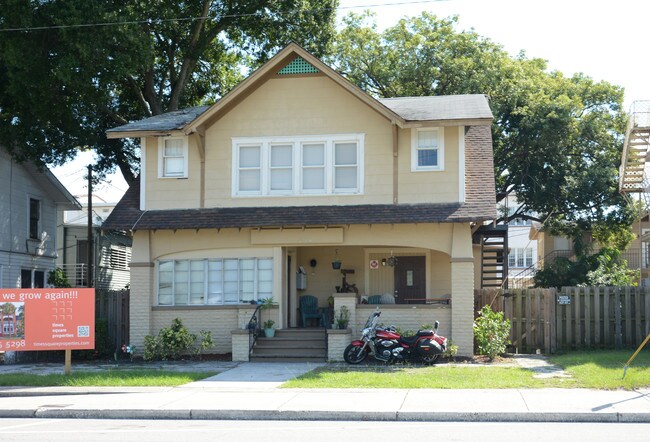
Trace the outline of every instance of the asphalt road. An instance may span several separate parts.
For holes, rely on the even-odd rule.
[[[153,441],[159,442],[170,441],[240,441],[289,442],[293,441],[328,442],[374,440],[391,441],[407,440],[411,442],[424,441],[497,441],[501,442],[570,441],[621,441],[630,442],[650,440],[650,424],[556,423],[462,423],[449,422],[437,423],[395,422],[297,421],[217,421],[157,420],[27,419],[0,419],[0,438],[3,442],[16,441],[136,441],[140,442]]]

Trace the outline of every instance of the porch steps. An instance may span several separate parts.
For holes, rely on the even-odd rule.
[[[252,361],[275,361],[279,362],[294,361],[323,361],[327,358],[326,339],[326,331],[322,328],[305,328],[301,329],[285,329],[277,330],[274,338],[259,337],[253,349],[250,359]]]

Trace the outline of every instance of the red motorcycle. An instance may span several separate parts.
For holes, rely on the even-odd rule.
[[[437,335],[439,321],[435,321],[434,330],[419,330],[414,336],[408,337],[400,336],[394,327],[382,327],[377,325],[381,312],[377,310],[371,314],[362,330],[361,338],[352,342],[344,351],[344,360],[350,364],[360,364],[370,355],[379,360],[385,362],[401,361],[422,362],[426,364],[434,364],[447,347],[447,338]]]

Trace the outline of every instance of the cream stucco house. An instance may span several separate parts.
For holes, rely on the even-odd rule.
[[[492,115],[485,95],[474,95],[373,99],[298,45],[290,44],[215,104],[161,115],[109,130],[107,136],[140,138],[142,150],[139,186],[132,186],[103,227],[133,231],[133,253],[131,265],[131,343],[142,349],[143,338],[180,317],[191,330],[212,329],[217,351],[239,353],[233,341],[253,313],[251,302],[272,296],[278,305],[271,313],[279,330],[302,326],[298,310],[300,295],[315,295],[323,308],[342,281],[342,271],[333,269],[332,262],[339,258],[348,283],[355,283],[359,293],[342,295],[335,308],[348,304],[352,311],[350,328],[355,336],[373,304],[364,304],[370,296],[390,294],[391,305],[383,306],[383,320],[407,329],[439,319],[442,333],[450,337],[464,355],[472,354],[473,289],[480,276],[480,248],[473,240],[473,232],[496,216],[491,131]]]

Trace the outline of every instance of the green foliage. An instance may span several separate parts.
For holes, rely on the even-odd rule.
[[[615,249],[603,249],[594,257],[597,263],[597,267],[587,273],[587,282],[583,285],[590,286],[634,286],[638,285],[640,274],[640,270],[632,270],[628,268],[627,261],[621,258],[620,252]]]
[[[456,345],[450,340],[448,340],[446,349],[444,351],[442,355],[444,358],[453,360],[455,356],[458,352],[459,347]]]
[[[202,359],[202,353],[210,349],[215,345],[213,340],[211,331],[201,330],[199,333],[200,339],[201,337],[199,344],[195,346],[195,350],[194,351],[195,355]]]
[[[263,328],[266,329],[270,329],[274,327],[275,321],[274,321],[270,319],[263,323]]]
[[[558,288],[566,286],[638,286],[639,271],[629,269],[626,260],[622,259],[620,251],[612,248],[603,248],[598,253],[590,255],[584,254],[578,256],[572,260],[565,257],[558,257],[543,269],[536,272],[534,279],[536,287],[554,287]]]
[[[343,329],[347,328],[349,321],[350,317],[350,313],[348,308],[345,306],[341,306],[338,315],[335,315],[336,321],[336,323],[339,329]]]
[[[347,78],[372,95],[382,97],[464,94],[487,94],[494,117],[492,129],[497,193],[513,192],[522,205],[517,213],[530,211],[538,214],[541,219],[556,219],[566,224],[579,224],[583,227],[603,222],[628,222],[624,200],[617,191],[618,167],[627,119],[622,109],[623,89],[603,81],[597,82],[581,73],[568,77],[557,71],[549,71],[545,60],[526,58],[524,53],[512,58],[500,45],[475,33],[456,30],[457,18],[440,18],[428,13],[400,20],[395,26],[379,32],[370,13],[362,15],[351,14],[344,18],[344,26],[338,35],[332,62]]]
[[[2,29],[40,28],[36,29],[4,32],[0,41],[0,142],[17,159],[31,159],[50,164],[60,164],[73,157],[78,149],[93,149],[99,157],[98,170],[106,171],[118,166],[128,182],[133,180],[139,159],[137,145],[130,140],[106,140],[105,130],[134,120],[216,100],[222,96],[241,80],[243,67],[256,68],[281,47],[293,40],[319,56],[327,52],[333,35],[337,0],[271,0],[256,2],[243,2],[190,0],[181,2],[170,0],[142,1],[90,0],[42,1],[5,0],[0,11]],[[86,26],[93,23],[115,23],[108,26]]]
[[[48,273],[47,283],[52,287],[61,288],[70,288],[71,286],[66,275],[64,269],[58,267]]]
[[[159,359],[163,360],[173,360],[178,359],[183,355],[191,353],[192,346],[198,337],[194,334],[190,333],[183,325],[181,319],[175,318],[170,327],[160,329],[156,337],[149,335],[145,336],[144,360],[151,360]]]
[[[160,343],[159,339],[155,336],[151,335],[146,335],[144,339],[144,348],[143,359],[146,361],[151,361],[156,360],[161,358],[162,351],[160,348]]]
[[[479,312],[479,316],[474,323],[474,335],[478,354],[485,355],[492,359],[506,352],[506,347],[510,342],[509,338],[511,326],[510,321],[504,317],[502,312],[494,312],[489,305],[485,305]]]

